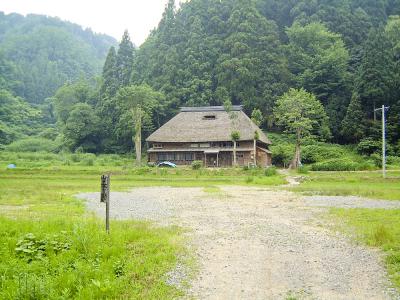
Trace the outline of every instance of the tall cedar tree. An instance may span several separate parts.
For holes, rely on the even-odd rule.
[[[387,105],[387,101],[392,92],[391,88],[393,80],[396,71],[394,67],[395,66],[390,42],[384,34],[383,28],[376,29],[372,29],[363,47],[363,55],[357,78],[357,88],[363,106],[369,117],[373,115],[373,110],[383,104]]]
[[[116,66],[117,58],[115,48],[112,46],[109,50],[103,67],[102,78],[103,79],[102,84],[100,91],[100,97],[111,97],[115,96],[116,93],[118,88],[117,65]]]
[[[365,114],[362,109],[360,98],[358,94],[354,93],[347,109],[346,115],[341,124],[341,134],[346,141],[352,143],[358,143],[365,135],[366,126],[365,123]]]
[[[133,66],[134,52],[135,50],[130,38],[128,31],[125,31],[118,49],[116,61],[116,69],[119,87],[123,87],[129,84],[131,78],[131,74]]]

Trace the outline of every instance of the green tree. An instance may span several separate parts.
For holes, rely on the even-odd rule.
[[[371,117],[375,108],[383,104],[387,104],[387,99],[391,97],[393,91],[392,86],[393,82],[393,78],[396,78],[395,71],[395,67],[392,49],[390,41],[384,33],[383,28],[376,29],[372,29],[363,47],[363,54],[361,63],[358,72],[356,80],[357,85],[357,90],[360,96],[364,108]]]
[[[258,126],[260,126],[261,125],[263,121],[263,117],[262,112],[258,109],[254,109],[252,112],[251,116],[251,120]],[[259,134],[257,130],[254,132],[253,151],[253,159],[254,165],[257,165],[257,142],[259,139]]]
[[[54,96],[54,107],[55,113],[57,120],[61,126],[65,125],[70,113],[73,109],[73,106],[78,103],[82,103],[93,104],[96,102],[96,94],[94,88],[89,85],[89,83],[84,80],[81,80],[77,82],[72,84],[68,83],[58,89]]]
[[[143,125],[149,125],[151,122],[151,117],[155,108],[157,107],[157,103],[161,103],[164,97],[162,93],[155,91],[147,85],[137,85],[135,86],[128,86],[119,90],[117,97],[118,104],[120,110],[126,112],[121,114],[121,120],[119,128],[129,128],[131,123],[133,126],[133,135],[132,140],[135,146],[136,158],[137,165],[141,165],[142,147],[142,135]]]
[[[130,82],[133,65],[134,53],[134,47],[130,39],[128,31],[125,31],[124,33],[117,52],[116,63],[116,72],[118,80],[118,85],[121,87],[127,86]]]
[[[15,97],[13,94],[6,90],[0,88],[0,146],[8,144],[27,135],[32,135],[41,130],[40,124],[42,116],[40,111],[29,104],[19,97]]]
[[[348,69],[349,54],[340,36],[328,30],[325,25],[318,23],[313,23],[303,26],[296,23],[287,30],[289,41],[287,49],[290,70],[294,75],[297,88],[302,87],[311,92],[323,103],[331,122],[331,128],[336,134],[339,130],[338,125],[344,117],[347,103],[349,95],[347,82],[349,78]]]
[[[237,164],[237,143],[240,139],[240,132],[236,130],[235,130],[231,132],[231,138],[233,142],[234,147],[233,150],[233,157],[234,161],[233,164],[236,168]]]
[[[257,126],[261,126],[261,125],[263,121],[263,116],[261,110],[259,110],[258,108],[254,108],[251,115],[251,119]]]
[[[354,93],[347,109],[346,115],[341,124],[341,133],[347,142],[358,143],[365,135],[365,114],[362,109],[359,95],[356,93]]]
[[[313,94],[310,93],[303,89],[298,90],[294,89],[291,89],[279,98],[274,109],[274,114],[277,124],[285,128],[286,132],[295,134],[296,141],[295,154],[290,167],[293,168],[298,168],[301,164],[301,146],[302,140],[306,137],[316,136],[325,139],[330,138],[330,132],[328,124],[328,118],[322,105]]]
[[[100,120],[90,105],[85,103],[78,103],[73,106],[70,112],[63,129],[63,133],[65,138],[65,143],[71,150],[75,150],[79,147],[83,148],[84,151],[91,152],[98,152],[98,138],[99,126]]]
[[[117,57],[116,55],[115,48],[112,46],[109,51],[107,56],[103,67],[102,78],[102,84],[100,90],[100,96],[103,97],[114,97],[118,88],[117,65],[116,66],[117,61]]]

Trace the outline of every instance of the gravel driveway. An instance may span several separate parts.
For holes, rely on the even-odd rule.
[[[111,207],[112,217],[119,219],[139,219],[152,220],[162,225],[176,224],[191,229],[188,233],[199,262],[199,271],[188,293],[189,297],[204,299],[286,299],[289,295],[301,299],[400,299],[390,287],[378,252],[355,244],[340,235],[323,228],[319,215],[326,210],[323,206],[356,207],[354,206],[392,208],[395,202],[387,201],[374,201],[370,202],[357,198],[355,202],[346,197],[301,197],[292,193],[280,190],[236,186],[238,187],[221,187],[221,191],[216,193],[205,193],[202,188],[178,188],[162,187],[138,188],[126,193],[111,193]],[[99,193],[80,194],[78,197],[87,200],[87,207],[103,216],[104,206],[99,204]],[[176,274],[172,274],[172,281],[179,280],[183,268],[178,268]]]

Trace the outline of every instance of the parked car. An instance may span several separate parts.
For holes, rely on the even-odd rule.
[[[157,167],[165,167],[176,168],[177,166],[177,165],[171,162],[167,161],[162,161],[164,162],[159,162],[157,165]]]

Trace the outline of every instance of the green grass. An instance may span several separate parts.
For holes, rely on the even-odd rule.
[[[377,171],[361,172],[310,172],[305,176],[305,180],[298,186],[292,188],[293,191],[309,194],[334,195],[349,195],[366,197],[376,199],[400,200],[400,171],[390,170],[387,174],[387,178],[383,180],[381,172]]]
[[[103,222],[90,218],[66,217],[52,217],[33,221],[25,218],[17,221],[6,217],[0,217],[1,226],[0,231],[0,253],[2,258],[0,265],[0,299],[100,299],[105,298],[168,299],[181,295],[181,292],[167,285],[164,280],[164,274],[174,266],[180,245],[179,231],[174,228],[155,228],[146,223],[130,222],[111,222],[111,234],[107,235],[103,229]],[[33,233],[36,237],[36,241],[46,240],[46,248],[40,256],[29,254],[19,255],[15,250],[17,242],[27,233]],[[53,247],[54,242],[69,245],[67,249],[57,252]]]
[[[396,287],[400,289],[400,210],[366,209],[331,209],[331,214],[341,230],[354,237],[358,240],[370,246],[378,247],[384,251],[386,255],[385,260],[390,277]]]
[[[115,155],[63,154],[0,152],[0,256],[0,299],[102,299],[124,298],[151,299],[171,299],[182,295],[182,291],[165,284],[165,273],[174,268],[178,258],[187,257],[190,261],[190,253],[186,253],[180,229],[171,227],[159,228],[149,223],[131,221],[127,222],[112,221],[110,236],[104,232],[104,222],[86,212],[81,201],[75,199],[74,195],[83,192],[100,191],[100,174],[111,173],[111,190],[115,191],[144,186],[201,187],[208,193],[220,193],[219,185],[277,185],[285,183],[284,177],[278,176],[264,177],[263,170],[221,169],[209,169],[191,170],[191,168],[163,169],[146,167],[134,168],[133,163],[128,157]],[[34,234],[34,240],[24,240],[29,246],[24,255],[17,251],[18,244],[29,233]],[[16,163],[17,169],[5,169],[9,163]],[[56,250],[60,246],[68,248],[61,251]],[[45,247],[44,251],[38,251],[39,247]]]

